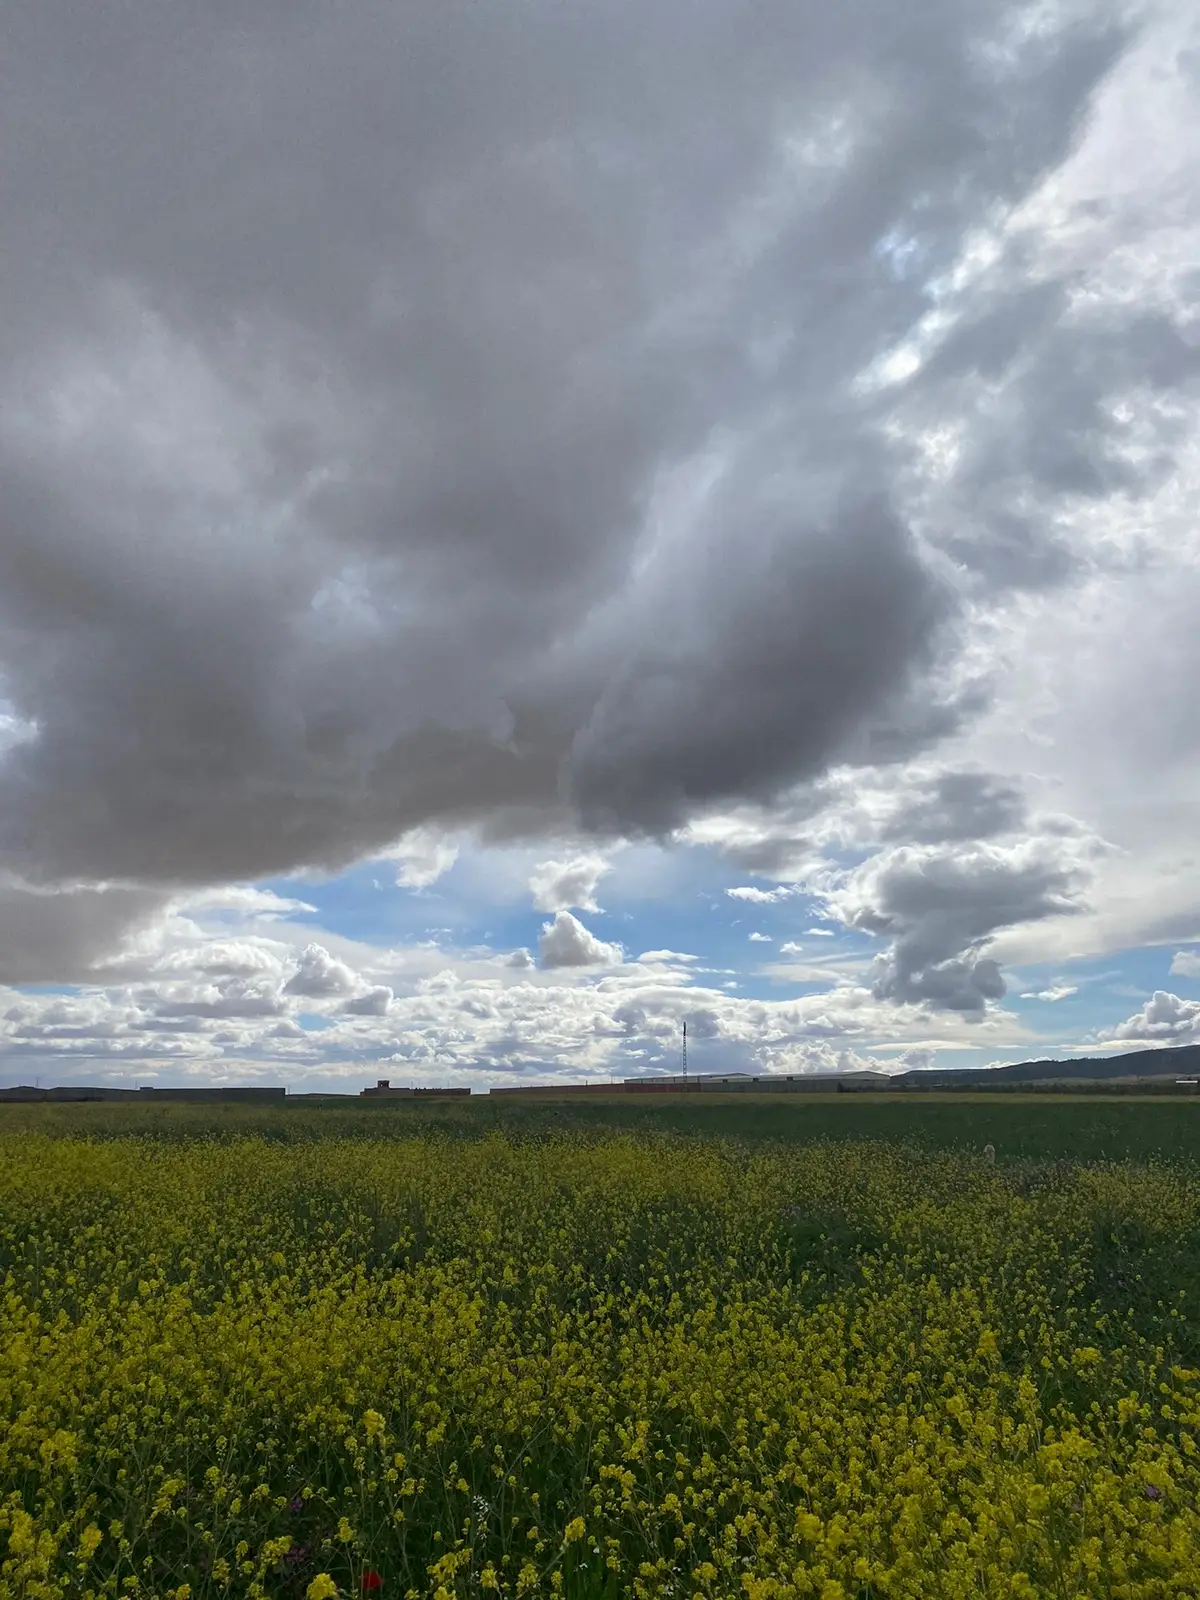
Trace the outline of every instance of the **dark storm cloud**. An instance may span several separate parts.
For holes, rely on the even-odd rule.
[[[928,280],[953,262],[963,236],[1061,160],[1118,41],[1099,7],[1090,26],[1023,35],[1016,11],[988,0],[813,7],[769,0],[753,16],[724,0],[645,7],[621,4],[90,7],[46,1],[5,9],[0,120],[6,246],[0,268],[0,689],[28,734],[0,764],[0,849],[28,881],[214,882],[349,860],[424,821],[478,821],[496,837],[578,819],[603,831],[667,830],[713,800],[767,796],[836,758],[897,759],[946,734],[979,702],[929,684],[954,644],[955,602],[925,560],[892,486],[896,450],[883,433],[887,401],[860,393],[857,376],[928,308]],[[937,383],[985,369],[1054,315],[1052,300],[1013,305],[943,356]],[[1171,376],[1181,353],[1149,329],[1138,361]],[[1085,395],[1072,412],[1081,438],[1097,415]],[[1082,482],[1068,439],[1054,472]],[[899,237],[921,270],[900,268]]]
[[[52,893],[12,881],[0,883],[0,984],[94,981],[94,968],[124,940],[155,919],[166,906],[166,895],[146,888],[69,886]]]
[[[741,539],[735,525],[722,529],[733,538],[707,565],[700,593],[671,608],[673,628],[655,631],[651,620],[627,659],[618,662],[573,750],[568,772],[584,820],[615,829],[632,825],[667,831],[698,805],[731,797],[765,799],[790,779],[812,777],[893,705],[900,709],[912,673],[927,657],[947,608],[901,528],[880,503],[845,509],[826,527],[772,529],[766,517],[750,513],[753,534]]]

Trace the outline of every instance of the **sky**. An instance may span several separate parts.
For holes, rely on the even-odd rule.
[[[0,1083],[259,1083],[352,1091],[371,1081],[489,1086],[677,1070],[684,1021],[692,1071],[782,1072],[973,1065],[1200,1041],[1200,12],[1182,0],[854,0],[838,7],[795,0],[556,0],[80,6],[73,0],[10,0],[0,28]]]

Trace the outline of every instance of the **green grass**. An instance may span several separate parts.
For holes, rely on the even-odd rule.
[[[459,1102],[306,1102],[276,1106],[109,1103],[0,1105],[0,1133],[26,1131],[55,1137],[183,1139],[255,1136],[287,1143],[336,1138],[407,1138],[418,1132],[470,1140],[497,1131],[516,1139],[642,1131],[788,1145],[833,1139],[872,1139],[932,1149],[979,1149],[992,1143],[999,1162],[1036,1161],[1192,1160],[1200,1150],[1200,1099],[979,1094],[752,1096],[741,1093],[725,1096],[606,1097],[587,1101],[567,1097],[530,1100],[481,1096]]]

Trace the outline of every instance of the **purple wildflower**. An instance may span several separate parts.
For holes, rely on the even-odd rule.
[[[302,1495],[297,1494],[289,1502],[289,1510],[294,1513],[298,1513],[303,1510],[305,1502]]]
[[[1158,1486],[1151,1484],[1144,1485],[1144,1493],[1146,1498],[1152,1501],[1161,1501],[1164,1496],[1163,1490]]]
[[[296,1567],[307,1564],[311,1557],[311,1546],[307,1544],[301,1544],[292,1546],[285,1554],[283,1559],[289,1566]]]

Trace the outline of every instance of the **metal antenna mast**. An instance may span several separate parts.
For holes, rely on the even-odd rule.
[[[682,1027],[683,1034],[682,1049],[682,1060],[683,1076],[686,1088],[688,1071],[687,1060],[687,1032],[686,1021],[684,1021]]]

